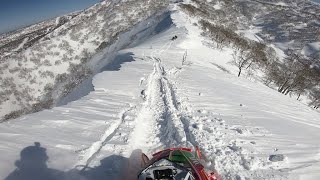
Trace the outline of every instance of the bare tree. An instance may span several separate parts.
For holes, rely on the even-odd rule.
[[[310,99],[312,100],[309,105],[312,106],[314,107],[312,108],[318,109],[320,106],[320,89],[315,89],[317,88],[313,89],[310,93]]]
[[[231,62],[230,63],[236,66],[237,66],[238,70],[238,77],[240,76],[243,70],[244,69],[248,69],[253,64],[254,60],[254,54],[249,50],[242,50],[244,49],[238,51],[234,51],[233,56],[233,58]]]

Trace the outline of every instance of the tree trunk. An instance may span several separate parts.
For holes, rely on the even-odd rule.
[[[287,94],[292,90],[286,90],[285,95],[289,95]]]
[[[249,62],[251,63],[245,68],[247,69],[252,65],[253,61]]]
[[[242,69],[240,68],[239,67],[238,77],[240,77]]]
[[[279,86],[278,92],[284,93],[283,92],[284,88],[288,81],[288,78],[281,86],[280,88]]]
[[[288,91],[290,91],[290,89],[291,85],[287,86],[287,87],[283,89],[282,93],[287,95]]]

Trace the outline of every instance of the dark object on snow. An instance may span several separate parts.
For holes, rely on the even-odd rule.
[[[276,154],[278,155],[271,155],[269,156],[269,160],[273,162],[283,161],[285,157],[285,156],[281,154]]]
[[[146,100],[146,97],[145,90],[143,90],[139,93],[141,94],[141,98],[144,100]]]
[[[16,167],[18,167],[4,180],[60,180],[64,178],[64,173],[57,170],[48,168],[46,164],[49,158],[46,152],[46,148],[41,147],[39,142],[34,142],[34,146],[30,146],[26,147],[21,151],[20,155],[20,159],[15,162]]]
[[[177,39],[177,36],[176,35],[172,37],[171,40],[173,41]]]

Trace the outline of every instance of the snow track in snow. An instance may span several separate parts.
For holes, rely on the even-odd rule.
[[[81,155],[83,159],[78,162],[77,165],[78,166],[84,165],[83,170],[87,168],[90,164],[92,160],[94,160],[99,153],[102,148],[116,135],[121,127],[125,122],[126,113],[127,113],[133,109],[134,107],[132,109],[132,107],[128,109],[123,111],[120,115],[119,120],[118,122],[111,125],[111,127],[108,127],[104,133],[103,135],[102,133],[100,140],[99,140],[95,142],[88,148],[87,148],[83,151],[86,151]]]
[[[186,139],[186,134],[184,131],[183,125],[180,118],[180,113],[178,109],[177,108],[177,101],[175,93],[172,88],[172,86],[166,76],[166,72],[161,64],[161,62],[159,58],[155,63],[155,69],[158,77],[160,87],[159,88],[161,95],[161,99],[163,102],[163,109],[160,111],[162,112],[161,117],[158,122],[160,125],[161,134],[160,136],[166,147],[179,146],[177,145],[186,144],[187,137]]]
[[[132,143],[133,149],[140,148],[147,152],[154,152],[161,149],[177,146],[187,146],[187,137],[184,126],[181,120],[180,112],[178,109],[179,103],[172,85],[167,76],[164,66],[162,64],[161,59],[156,57],[167,51],[173,43],[171,42],[165,44],[158,50],[152,52],[150,58],[153,62],[153,71],[148,77],[148,82],[146,86],[146,100],[137,118],[136,125],[136,129],[132,138]],[[152,127],[153,129],[147,132],[144,130]],[[146,144],[149,147],[141,147]]]

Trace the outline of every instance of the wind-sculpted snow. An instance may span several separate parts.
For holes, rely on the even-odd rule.
[[[82,12],[74,18],[40,39],[30,47],[18,52],[2,58],[1,67],[1,77],[0,82],[1,90],[0,94],[1,98],[0,105],[1,109],[0,116],[6,115],[4,119],[17,118],[20,114],[33,112],[53,106],[58,99],[67,95],[85,79],[100,71],[96,66],[97,62],[90,59],[97,53],[109,47],[110,58],[115,52],[129,45],[128,40],[132,41],[139,37],[134,34],[129,34],[125,41],[119,43],[119,36],[124,33],[127,32],[140,22],[152,16],[156,17],[166,10],[168,3],[165,1],[150,1],[146,3],[142,1],[104,1],[89,8]],[[148,27],[152,27],[152,22],[144,27]],[[110,50],[115,50],[111,53]]]

